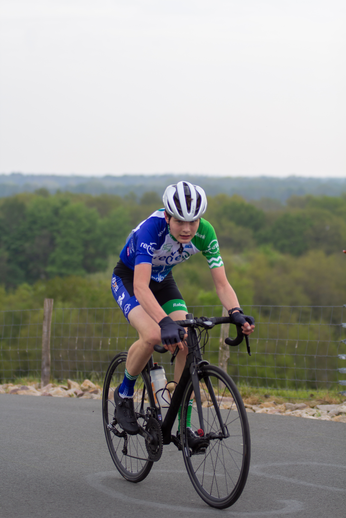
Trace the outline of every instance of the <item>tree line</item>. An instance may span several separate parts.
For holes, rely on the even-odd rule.
[[[140,198],[132,194],[126,196],[61,193],[51,194],[44,188],[32,193],[24,193],[0,199],[0,309],[11,307],[40,307],[44,297],[50,297],[65,306],[84,307],[113,305],[109,291],[110,275],[124,242],[131,229],[163,204],[158,193],[146,192]],[[276,200],[268,199],[248,201],[237,195],[220,194],[208,198],[207,218],[214,226],[219,239],[221,251],[229,278],[243,304],[312,305],[341,305],[346,303],[345,256],[341,253],[346,246],[346,194],[337,197],[319,196],[291,196],[284,205]],[[218,304],[205,260],[200,254],[174,270],[174,275],[188,304]]]
[[[119,176],[110,175],[87,177],[78,175],[26,174],[18,173],[0,174],[0,198],[11,196],[24,192],[33,192],[42,187],[46,188],[51,194],[61,191],[90,194],[94,195],[109,194],[125,196],[135,192],[143,193],[152,191],[160,196],[167,185],[176,183],[181,180],[187,180],[204,188],[211,197],[221,193],[229,195],[237,194],[248,200],[257,200],[267,197],[285,202],[288,198],[294,195],[320,195],[337,196],[346,191],[346,178],[322,178],[291,176],[283,178],[263,176],[259,177],[241,177],[231,176],[227,177],[209,176],[194,174],[160,174],[152,175],[130,174]]]

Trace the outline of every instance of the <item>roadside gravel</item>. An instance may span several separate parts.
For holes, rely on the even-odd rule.
[[[247,412],[300,417],[310,419],[314,419],[346,423],[346,400],[339,404],[321,404],[315,401],[307,403],[278,403],[272,399],[260,404],[255,404],[249,399],[244,398],[244,402]],[[67,380],[67,385],[60,385],[50,384],[41,388],[39,383],[34,383],[26,385],[18,385],[11,383],[0,385],[0,394],[41,396],[50,397],[61,397],[91,399],[102,399],[102,388],[87,379],[80,384],[71,380]],[[233,403],[229,401],[229,406]]]

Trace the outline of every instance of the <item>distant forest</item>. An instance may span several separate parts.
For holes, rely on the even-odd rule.
[[[54,298],[59,307],[103,307],[115,304],[110,292],[111,273],[130,230],[162,205],[161,197],[162,189],[122,196],[109,194],[94,195],[59,191],[53,194],[42,187],[33,193],[27,192],[0,199],[0,309],[40,308],[45,297]],[[297,306],[325,306],[346,304],[346,256],[342,252],[346,247],[346,193],[339,196],[292,195],[284,204],[279,200],[265,198],[249,201],[239,195],[222,193],[208,198],[207,218],[215,228],[229,279],[236,290],[242,305],[255,304]],[[205,258],[199,254],[174,270],[174,275],[188,305],[219,304]]]
[[[267,198],[286,203],[287,199],[293,196],[314,195],[339,196],[346,191],[346,178],[306,178],[293,176],[284,178],[264,177],[225,177],[182,174],[138,175],[132,175],[114,176],[108,175],[101,177],[66,176],[49,174],[44,175],[32,174],[12,173],[10,174],[0,174],[0,198],[12,196],[24,192],[34,192],[42,188],[47,189],[49,193],[66,192],[96,195],[106,194],[115,195],[122,197],[130,195],[140,198],[145,192],[153,192],[161,196],[167,185],[185,179],[203,187],[209,196],[214,196],[221,193],[231,196],[236,194],[249,201]]]

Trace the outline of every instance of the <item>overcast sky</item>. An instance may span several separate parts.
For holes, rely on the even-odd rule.
[[[94,175],[134,173],[201,173],[210,175],[249,176],[265,175],[282,176],[346,177],[346,0],[0,0],[0,173],[17,172]]]

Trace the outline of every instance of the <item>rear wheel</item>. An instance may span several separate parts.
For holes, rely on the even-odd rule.
[[[187,409],[193,392],[192,382],[191,378],[184,393],[181,429],[184,461],[190,478],[197,492],[204,501],[212,507],[225,508],[234,504],[243,491],[248,475],[250,463],[250,432],[246,413],[242,399],[232,379],[220,368],[210,365],[202,365],[199,372],[199,385],[202,402],[202,409],[204,424],[204,438],[209,443],[207,448],[196,454],[189,448],[186,430]],[[196,404],[194,399],[191,421],[192,427],[196,432],[200,427]],[[198,432],[202,435],[202,431]]]
[[[123,431],[119,426],[114,415],[115,408],[114,399],[114,391],[124,378],[125,366],[127,353],[123,352],[115,356],[111,362],[107,371],[104,382],[102,402],[103,422],[105,435],[110,454],[115,465],[123,477],[127,480],[134,482],[138,482],[144,479],[149,473],[154,462],[148,459],[148,452],[144,438],[140,435],[130,435]],[[144,417],[147,406],[149,380],[146,372],[142,372],[135,383],[134,404],[138,424],[144,427],[145,423]]]

